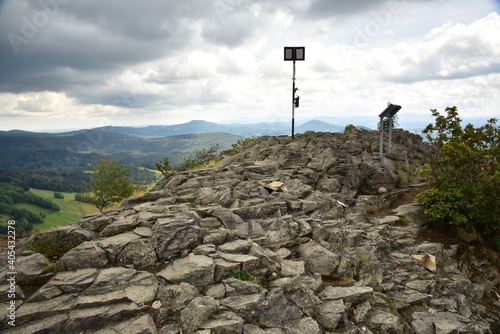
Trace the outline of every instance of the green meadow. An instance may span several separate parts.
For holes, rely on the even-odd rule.
[[[37,195],[50,200],[59,205],[61,209],[59,212],[50,213],[50,212],[35,205],[22,203],[15,206],[24,208],[38,215],[41,213],[45,214],[44,222],[41,224],[34,225],[35,229],[39,231],[46,231],[56,227],[62,226],[81,219],[86,215],[98,212],[98,209],[93,205],[79,202],[74,200],[74,193],[61,193],[64,195],[64,199],[60,199],[54,198],[54,192],[50,191],[34,189],[33,188],[29,190]]]

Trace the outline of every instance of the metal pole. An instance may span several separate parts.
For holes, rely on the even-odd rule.
[[[388,154],[391,154],[392,148],[391,141],[392,143],[392,123],[393,117],[389,117],[388,120]]]
[[[380,117],[380,125],[379,130],[380,134],[379,145],[379,157],[382,161],[383,153],[383,117]]]
[[[292,81],[293,81],[292,88],[292,141],[294,138],[294,127],[295,109],[295,90],[296,92],[295,85],[295,77],[296,73],[295,60],[293,60],[293,74]]]

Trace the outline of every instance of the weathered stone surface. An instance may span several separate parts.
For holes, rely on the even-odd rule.
[[[282,290],[276,290],[274,291],[270,291],[267,297],[265,309],[261,311],[259,321],[260,324],[265,327],[281,327],[289,323],[302,317],[303,314],[299,307],[289,302]]]
[[[18,257],[15,266],[17,274],[16,277],[16,282],[19,284],[27,285],[35,283],[36,281],[42,274],[47,267],[48,263],[44,256],[38,253],[35,253],[30,255]]]
[[[76,299],[75,295],[64,295],[60,296],[47,300],[37,302],[23,303],[16,311],[16,324],[21,325],[26,323],[51,317],[71,310],[75,303]]]
[[[316,306],[315,311],[317,315],[317,319],[320,325],[324,328],[328,330],[335,329],[338,325],[345,311],[345,306],[343,300],[335,300],[321,303]]]
[[[334,274],[337,268],[340,263],[340,256],[325,248],[316,242],[312,240],[307,243],[300,246],[299,251],[305,263],[305,269],[312,273],[318,273],[322,275],[327,276]]]
[[[74,293],[80,293],[93,283],[99,272],[97,269],[91,268],[72,271],[65,271],[57,273],[50,281],[34,293],[29,300],[33,302],[43,301],[52,299],[65,293],[73,294]]]
[[[165,305],[175,311],[179,311],[183,309],[191,301],[195,298],[200,296],[198,290],[193,286],[182,281],[179,285],[160,285],[157,294],[157,298]]]
[[[61,332],[70,333],[74,333],[78,331],[88,331],[106,326],[113,322],[122,321],[133,317],[145,309],[132,302],[121,302],[121,303],[88,308],[80,308],[72,309],[69,313],[68,321],[64,325]]]
[[[373,291],[373,288],[369,287],[341,287],[329,286],[319,293],[319,298],[323,300],[342,300],[345,302],[354,302],[356,303],[368,299]]]
[[[143,315],[131,319],[127,321],[123,321],[116,325],[107,327],[103,329],[92,333],[94,334],[142,334],[156,334],[157,332],[155,324],[152,317],[149,315]]]
[[[441,333],[456,333],[460,332],[464,333],[469,332],[476,332],[471,324],[470,319],[455,313],[445,312],[430,313],[424,312],[417,312],[412,315],[412,320],[411,325],[415,332],[416,333],[420,334],[432,332]]]
[[[63,326],[68,319],[68,314],[59,314],[53,316],[41,319],[37,321],[32,322],[26,325],[17,325],[14,327],[11,326],[10,328],[3,331],[5,333],[14,334],[37,333],[60,333]]]
[[[370,324],[370,328],[372,328],[374,332],[391,332],[389,331],[398,332],[402,332],[404,325],[400,323],[400,319],[396,316],[392,314],[380,311],[377,311],[369,317],[368,322]]]
[[[72,249],[62,256],[56,263],[57,269],[61,271],[66,270],[73,270],[85,268],[100,268],[104,267],[109,264],[109,260],[105,250],[99,247],[96,241],[87,241]]]
[[[281,274],[284,276],[299,276],[305,273],[304,261],[282,260],[281,263]]]
[[[183,330],[183,333],[190,334],[194,333],[196,330],[210,318],[212,314],[216,312],[218,306],[218,302],[211,297],[196,297],[181,311],[180,318],[181,326]]]
[[[205,330],[209,330],[211,334],[224,334],[243,333],[244,320],[235,314],[231,312],[222,312],[222,313],[214,315],[213,319],[209,320],[202,324],[201,328]]]
[[[157,274],[157,276],[164,279],[168,282],[175,284],[185,282],[198,287],[204,287],[214,283],[215,265],[212,258],[202,255],[192,255],[192,254],[187,257],[176,260],[173,264]]]
[[[500,291],[500,267],[497,254],[490,254],[475,245],[473,250],[461,246],[421,241],[419,234],[427,225],[421,204],[405,204],[392,210],[391,203],[396,203],[412,189],[404,187],[426,160],[429,149],[420,137],[400,130],[393,131],[393,153],[380,159],[377,152],[379,133],[349,126],[345,133],[306,133],[293,140],[287,136],[257,138],[246,150],[212,168],[182,172],[164,178],[145,196],[125,201],[122,207],[87,217],[70,225],[34,235],[17,243],[19,286],[1,285],[0,292],[13,293],[16,300],[16,328],[9,328],[6,316],[0,313],[0,329],[8,333],[114,333],[211,334],[218,333],[281,334],[341,332],[353,334],[388,333],[493,333],[499,331],[500,303],[494,298]],[[419,265],[412,255],[435,257],[435,270]],[[0,250],[0,280],[8,279],[5,251]],[[33,253],[32,249],[46,249],[45,256]],[[2,296],[2,307],[12,299]],[[55,261],[58,273],[50,272]]]
[[[201,228],[193,224],[194,221],[186,218],[182,219],[170,218],[163,218],[158,220],[153,229],[154,233],[152,239],[155,250],[160,261],[169,261],[179,257],[183,250],[192,249],[192,242],[198,242],[202,241],[204,236]]]
[[[118,268],[108,268],[101,271],[88,288],[84,290],[79,299],[77,304],[91,304],[104,302],[108,298],[112,300],[125,298],[137,304],[150,303],[154,301],[158,287],[158,283],[154,275],[150,273],[126,268]]]

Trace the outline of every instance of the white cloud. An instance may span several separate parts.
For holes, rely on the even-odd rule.
[[[496,13],[492,13],[487,16],[468,25],[448,23],[431,31],[425,38],[423,42],[412,45],[408,45],[406,50],[400,47],[398,51],[403,52],[405,56],[398,61],[399,70],[396,74],[388,75],[392,80],[406,82],[440,79],[452,79],[465,78],[495,73],[500,73],[500,35],[491,33],[491,31],[500,31],[500,16]]]
[[[127,125],[170,124],[197,119],[213,121],[290,121],[292,63],[283,61],[283,46],[306,45],[306,61],[297,63],[297,84],[302,101],[295,117],[304,120],[325,116],[353,115],[371,117],[378,114],[388,100],[403,105],[403,112],[427,113],[429,109],[456,105],[466,113],[492,115],[500,94],[500,37],[490,32],[500,30],[500,19],[488,0],[467,1],[385,0],[360,1],[300,0],[261,1],[221,0],[210,2],[202,0],[151,0],[144,2],[101,1],[91,0],[83,2],[71,1],[59,8],[28,42],[19,45],[19,52],[15,53],[6,35],[0,36],[0,124],[3,129],[18,128],[35,129],[93,127],[99,124]],[[37,3],[24,0],[9,0],[0,12],[0,31],[22,34],[24,16],[32,23],[34,15],[44,12]]]

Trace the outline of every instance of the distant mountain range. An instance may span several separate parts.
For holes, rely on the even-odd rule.
[[[201,120],[194,120],[187,123],[176,125],[157,125],[138,127],[109,126],[57,133],[43,133],[18,130],[0,131],[0,169],[13,169],[36,170],[73,168],[85,170],[91,161],[97,161],[103,157],[139,167],[155,169],[155,163],[167,156],[173,166],[181,164],[183,160],[191,155],[197,150],[209,148],[217,144],[221,150],[227,149],[241,138],[256,137],[266,135],[274,136],[281,135],[290,135],[291,131],[290,124],[285,123],[225,124],[214,123]],[[295,127],[295,132],[300,133],[308,131],[335,132],[342,132],[344,127],[317,120],[313,120]]]
[[[199,120],[194,120],[186,123],[175,125],[154,125],[142,127],[122,126],[107,126],[90,129],[95,132],[111,133],[144,137],[170,137],[179,135],[209,133],[223,133],[230,134],[242,137],[255,137],[265,135],[289,135],[291,132],[291,124],[282,122],[257,123],[245,124],[241,123],[221,124]],[[295,133],[302,133],[307,131],[336,132],[342,132],[345,127],[318,120],[312,120],[295,127]],[[57,133],[37,133],[18,130],[4,131],[0,131],[0,136],[6,136],[37,137],[41,136],[48,137],[66,137],[80,134],[91,131],[87,129]]]

